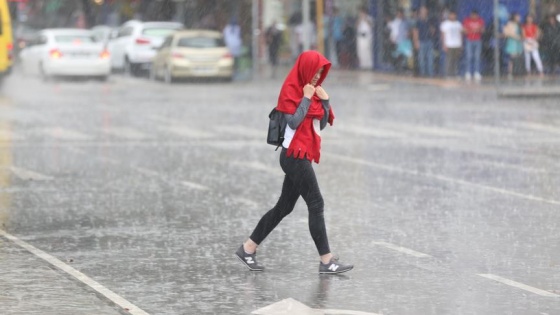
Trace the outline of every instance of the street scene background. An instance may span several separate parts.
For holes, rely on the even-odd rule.
[[[252,1],[213,1],[201,12],[202,1],[96,1],[76,5],[76,18],[57,26],[59,19],[40,10],[44,26],[27,24],[34,5],[62,5],[60,1],[18,1],[14,31],[23,24],[32,36],[42,28],[72,27],[86,29],[99,23],[117,28],[129,19],[168,21],[181,19],[186,29],[208,28],[220,31],[233,23],[229,13],[236,12],[243,47],[239,56],[224,55],[233,64],[232,77],[154,77],[151,62],[136,71],[115,68],[107,77],[59,76],[25,72],[17,56],[0,90],[0,314],[134,314],[311,314],[350,315],[395,314],[490,314],[551,315],[560,313],[560,197],[558,76],[556,72],[515,74],[507,78],[507,58],[496,81],[492,66],[478,80],[440,74],[430,77],[415,73],[413,54],[402,71],[395,71],[393,60],[373,41],[365,69],[356,54],[336,50],[331,36],[320,44],[317,30],[292,43],[290,19],[317,22],[317,2],[287,1],[255,1],[260,9],[256,11]],[[336,120],[322,132],[321,164],[313,164],[325,203],[325,220],[332,252],[355,268],[342,275],[318,275],[318,254],[309,233],[307,208],[303,199],[259,247],[258,259],[267,269],[260,274],[247,270],[233,255],[261,218],[278,201],[284,176],[279,164],[279,150],[265,142],[270,110],[276,106],[280,88],[300,49],[322,49],[334,64],[322,86],[328,92]],[[342,14],[373,21],[371,38],[378,39],[378,6],[395,15],[401,7],[408,16],[423,5],[431,12],[454,5],[461,19],[469,15],[475,2],[457,1],[391,1],[325,1],[323,9],[336,9]],[[522,8],[540,18],[553,16],[554,1],[500,1],[502,5]],[[270,51],[277,30],[283,35],[275,64]],[[26,50],[27,42],[14,35],[16,49]],[[481,18],[491,24],[492,15],[479,6]]]

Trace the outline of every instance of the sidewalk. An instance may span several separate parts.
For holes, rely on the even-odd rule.
[[[121,314],[117,309],[112,307],[106,302],[98,298],[95,293],[69,278],[69,276],[57,270],[52,269],[48,263],[26,251],[22,248],[0,236],[0,261],[2,265],[0,272],[0,297],[1,313],[6,315],[27,314],[56,315],[116,315]]]
[[[501,79],[499,88],[497,87],[494,78],[490,76],[486,77],[480,82],[467,82],[461,78],[443,78],[439,77],[431,78],[417,77],[407,74],[398,74],[383,72],[340,69],[332,68],[329,73],[328,84],[371,85],[382,84],[399,85],[432,86],[447,89],[460,89],[467,88],[474,91],[479,90],[483,91],[495,90],[499,96],[510,97],[547,97],[560,95],[560,78],[555,76],[549,76],[542,78],[537,76],[525,77],[520,77],[509,80],[505,76]],[[278,67],[274,78],[271,77],[271,71],[268,65],[261,65],[261,70],[259,74],[258,80],[272,80],[280,82],[284,79],[292,66],[284,65]]]

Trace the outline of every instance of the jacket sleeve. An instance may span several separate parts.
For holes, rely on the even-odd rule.
[[[285,118],[287,123],[290,128],[295,130],[299,126],[306,116],[310,106],[311,102],[310,98],[303,97],[299,105],[294,114],[290,114],[284,113]]]
[[[322,100],[321,102],[323,106],[324,111],[324,115],[320,122],[320,129],[323,130],[326,126],[329,120],[329,116],[330,106],[329,100]]]

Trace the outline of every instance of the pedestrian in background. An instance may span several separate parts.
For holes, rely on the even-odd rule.
[[[332,27],[331,33],[333,38],[335,49],[337,60],[337,64],[341,63],[340,62],[342,48],[344,36],[343,34],[344,30],[344,19],[341,15],[339,10],[336,6],[333,10],[333,15],[331,23]]]
[[[266,40],[268,46],[269,60],[272,67],[272,71],[271,75],[273,79],[276,75],[276,71],[278,63],[278,55],[280,47],[282,43],[282,39],[283,33],[280,29],[277,22],[275,20],[271,26],[267,29],[265,34]]]
[[[232,17],[229,22],[225,27],[223,31],[224,41],[230,52],[234,58],[234,72],[236,72],[241,54],[242,44],[241,31],[241,27],[239,26],[235,17]]]
[[[504,28],[503,32],[505,39],[506,37],[505,51],[509,58],[508,63],[508,77],[512,78],[514,74],[519,73],[520,67],[519,65],[521,64],[520,59],[523,52],[522,33],[520,24],[521,18],[519,14],[515,13],[511,15],[510,19]]]
[[[539,48],[538,38],[540,37],[540,30],[538,26],[534,23],[534,19],[531,15],[527,15],[526,18],[525,23],[522,28],[522,30],[524,41],[525,63],[526,70],[528,75],[532,74],[531,73],[531,57],[534,61],[536,66],[539,73],[541,77],[544,76],[543,65],[540,57]]]
[[[466,51],[466,67],[465,80],[470,81],[473,77],[473,72],[475,81],[479,81],[483,78],[480,73],[481,69],[480,65],[482,49],[482,35],[484,32],[485,26],[485,22],[479,15],[477,10],[472,10],[469,17],[465,18],[463,21],[463,28],[466,35],[466,41],[465,45]]]
[[[343,39],[341,47],[341,54],[339,64],[342,68],[350,69],[355,68],[357,56],[356,47],[356,37],[355,22],[352,17],[346,17],[345,22],[343,33]]]
[[[434,77],[434,44],[438,31],[437,22],[429,17],[428,9],[424,6],[422,6],[419,11],[419,17],[413,30],[414,47],[418,52],[418,59],[420,70],[420,76]]]
[[[548,73],[554,74],[556,65],[560,60],[560,25],[557,20],[555,14],[549,14],[545,22],[542,27],[542,32],[541,45],[544,56],[546,67]]]
[[[356,40],[358,60],[359,68],[363,70],[371,70],[373,67],[373,19],[368,13],[366,8],[362,8],[359,13],[358,19],[356,25],[357,36]]]
[[[401,71],[407,68],[407,63],[408,59],[412,56],[412,44],[410,40],[409,31],[409,27],[408,23],[405,18],[403,9],[399,9],[396,14],[394,19],[388,23],[389,32],[390,30],[389,38],[393,48],[391,57],[392,55],[393,64],[396,70]]]
[[[320,256],[319,273],[333,274],[345,272],[351,270],[354,266],[342,264],[331,253],[328,241],[324,217],[324,203],[312,165],[312,161],[319,163],[321,142],[320,132],[328,123],[332,125],[335,116],[329,103],[329,96],[321,85],[328,74],[331,64],[326,58],[316,51],[306,51],[299,56],[283,84],[278,100],[277,110],[283,113],[287,122],[285,137],[280,155],[280,165],[285,174],[281,195],[276,205],[262,217],[250,237],[237,250],[236,255],[241,262],[252,271],[261,271],[265,269],[256,261],[256,254],[257,248],[279,223],[286,216],[291,213],[300,196],[304,199],[307,205],[309,214],[308,224],[311,235]]]
[[[449,77],[458,75],[459,63],[462,51],[462,34],[463,28],[462,24],[458,21],[456,12],[450,11],[448,15],[448,19],[441,23],[440,27],[441,35],[442,48],[445,53],[445,75]]]

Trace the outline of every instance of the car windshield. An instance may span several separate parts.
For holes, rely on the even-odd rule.
[[[198,48],[207,48],[224,47],[225,45],[224,41],[220,38],[208,37],[184,37],[179,39],[177,46],[179,47]]]
[[[95,36],[85,35],[74,34],[76,35],[69,34],[66,34],[64,35],[56,35],[54,36],[55,42],[60,43],[71,43],[75,44],[88,43],[92,43],[96,42]]]
[[[177,28],[173,27],[158,27],[156,28],[148,28],[144,29],[142,33],[147,36],[161,37],[165,37],[171,34],[177,30]]]

